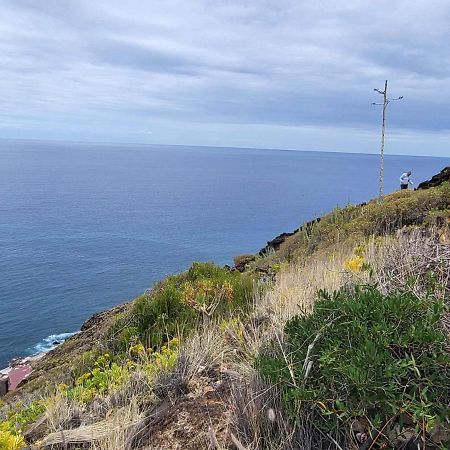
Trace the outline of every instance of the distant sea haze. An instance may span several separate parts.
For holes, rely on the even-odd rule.
[[[184,270],[195,260],[210,260],[220,264],[231,263],[234,255],[257,251],[276,235],[297,228],[302,222],[323,214],[337,205],[362,202],[376,196],[378,191],[378,157],[374,155],[223,148],[76,144],[65,143],[0,141],[0,369],[12,358],[50,349],[58,340],[79,329],[83,321],[96,312],[133,298],[167,274]],[[385,192],[398,189],[400,174],[411,169],[416,182],[429,178],[450,163],[450,158],[386,156]]]

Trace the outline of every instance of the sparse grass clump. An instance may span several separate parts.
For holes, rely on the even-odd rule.
[[[430,432],[437,423],[444,423],[449,413],[450,391],[450,355],[445,351],[446,336],[441,326],[443,303],[435,299],[419,299],[410,293],[400,292],[383,295],[374,287],[362,286],[352,290],[342,289],[332,294],[321,292],[312,314],[296,316],[287,322],[285,328],[286,344],[282,355],[260,356],[256,363],[264,377],[282,387],[284,404],[292,416],[314,414],[318,426],[325,432],[335,431],[345,434],[354,419],[363,419],[368,424],[367,435],[379,442],[392,445],[386,437],[378,435],[381,429],[388,430],[391,425],[405,419],[411,429],[425,434]]]

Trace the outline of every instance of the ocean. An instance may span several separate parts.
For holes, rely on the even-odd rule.
[[[2,140],[0,147],[0,368],[5,367],[11,358],[48,350],[58,341],[75,332],[90,315],[135,297],[167,274],[187,269],[192,261],[214,261],[219,264],[231,264],[233,256],[257,251],[279,233],[295,229],[303,222],[325,213],[337,205],[362,202],[378,195],[378,159],[377,155],[247,149],[121,144],[88,144]],[[389,192],[398,189],[400,173],[412,169],[415,182],[426,180],[450,163],[450,158],[386,156],[385,191]]]

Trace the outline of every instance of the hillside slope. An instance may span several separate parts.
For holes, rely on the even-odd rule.
[[[245,448],[250,449],[397,448],[447,448],[450,393],[449,318],[450,266],[450,184],[442,182],[429,188],[390,194],[382,199],[339,209],[269,243],[259,254],[238,258],[238,269],[221,268],[209,263],[195,263],[187,272],[169,277],[140,298],[90,319],[78,334],[42,359],[25,385],[3,398],[0,449],[34,448],[157,449]]]

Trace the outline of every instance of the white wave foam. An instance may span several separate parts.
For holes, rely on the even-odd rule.
[[[28,352],[33,355],[41,353],[46,353],[52,350],[62,343],[70,337],[78,333],[79,332],[70,332],[68,333],[55,334],[48,336],[38,343],[32,347],[28,349]]]

